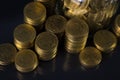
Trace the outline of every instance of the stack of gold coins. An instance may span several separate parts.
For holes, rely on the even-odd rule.
[[[17,52],[17,50],[12,44],[8,43],[3,43],[5,44],[0,44],[0,65],[7,65],[13,62],[14,62],[15,57]]]
[[[115,20],[113,30],[115,34],[119,37],[120,37],[120,15],[118,15]]]
[[[102,60],[102,56],[100,51],[97,49],[93,47],[86,47],[86,48],[82,50],[79,56],[80,61],[81,65],[87,68],[91,68],[96,66],[99,65]]]
[[[88,11],[88,7],[90,0],[64,0],[64,3],[63,8],[64,12],[67,17],[80,16],[86,14]]]
[[[15,59],[15,65],[17,70],[21,72],[29,72],[34,70],[38,65],[38,61],[37,56],[33,51],[28,49],[24,49],[24,50],[19,51],[16,56]]]
[[[96,32],[94,36],[94,43],[97,48],[103,52],[108,53],[114,50],[117,44],[117,39],[115,35],[111,32],[107,30],[100,30]]]
[[[31,2],[27,4],[24,9],[24,21],[29,24],[34,26],[38,26],[44,23],[44,22],[46,18],[46,9],[44,5],[38,2]]]
[[[75,17],[71,19],[67,22],[65,32],[65,44],[66,50],[70,53],[78,53],[85,47],[88,36],[89,30],[87,23],[83,20],[77,17]]]
[[[57,51],[58,43],[58,39],[56,35],[52,33],[48,32],[43,32],[41,33],[37,36],[37,37],[35,41],[35,50],[39,56],[39,59],[45,61],[51,60],[51,59],[55,58]]]
[[[34,40],[36,36],[36,30],[34,29],[35,28],[28,24],[21,24],[17,26],[14,31],[14,43],[15,45],[19,50],[27,48],[31,48],[33,46]]]
[[[58,15],[52,15],[54,16],[50,16],[46,21],[45,26],[46,30],[55,34],[59,37],[57,38],[61,38],[63,35],[65,30],[65,26],[64,26],[67,22],[66,18],[62,17],[64,16]]]
[[[33,0],[36,1],[41,2],[46,8],[47,12],[47,16],[51,16],[51,15],[55,14],[56,1],[58,0]]]

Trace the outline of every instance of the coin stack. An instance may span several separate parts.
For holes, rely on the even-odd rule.
[[[24,21],[29,24],[35,26],[40,26],[41,28],[40,24],[41,26],[44,22],[46,18],[46,10],[45,6],[41,3],[37,2],[31,2],[27,4],[24,8]]]
[[[35,51],[36,51],[38,55],[40,60],[47,61],[52,59],[56,57],[58,44],[58,39],[56,35],[52,33],[48,32],[44,32],[40,33],[37,37],[35,41]]]
[[[85,47],[88,36],[89,30],[87,23],[83,20],[77,17],[73,17],[75,18],[72,18],[67,22],[65,32],[65,46],[66,50],[70,53],[78,53]]]
[[[120,15],[118,15],[115,20],[113,30],[115,34],[119,37],[120,37]]]
[[[24,50],[19,51],[16,56],[15,59],[15,65],[17,70],[21,72],[29,72],[34,70],[38,65],[38,61],[37,56],[33,51],[28,49],[24,49]]]
[[[47,13],[47,17],[52,15],[55,14],[56,1],[57,0],[35,0],[33,1],[37,1],[41,3],[46,7]]]
[[[45,26],[46,30],[55,34],[56,34],[59,39],[60,40],[64,33],[65,29],[65,25],[67,22],[66,18],[62,17],[64,16],[58,15],[54,15],[49,17],[48,18],[46,21]]]
[[[63,7],[64,13],[67,17],[80,16],[86,14],[88,11],[88,7],[90,0],[64,0],[64,4]]]
[[[115,35],[111,32],[107,30],[100,30],[96,32],[94,36],[94,44],[97,48],[103,52],[108,53],[112,51],[116,48],[117,43],[117,39]]]
[[[33,46],[34,40],[36,36],[36,30],[34,29],[35,28],[28,24],[21,24],[17,26],[14,31],[14,42],[15,46],[19,49],[18,50],[29,48],[31,48]]]
[[[3,43],[5,44],[0,44],[0,65],[7,65],[13,62],[14,62],[15,57],[17,52],[17,50],[12,44],[8,43]]]
[[[79,57],[81,65],[87,68],[91,68],[96,66],[99,65],[102,60],[102,56],[100,51],[97,49],[93,47],[87,47],[83,49],[80,53]]]

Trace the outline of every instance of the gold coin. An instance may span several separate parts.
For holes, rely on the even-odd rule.
[[[24,9],[24,20],[25,22],[34,26],[37,26],[41,24],[45,21],[46,15],[46,9],[44,5],[38,2],[31,2],[27,4]]]
[[[46,2],[51,1],[49,0],[33,0],[35,1]]]
[[[66,50],[70,53],[78,53],[85,47],[88,36],[89,30],[87,23],[83,20],[77,17],[75,17],[71,19],[67,22],[65,32],[65,46]]]
[[[19,51],[16,56],[15,59],[15,65],[17,70],[21,72],[29,72],[34,70],[38,65],[38,60],[36,55],[33,51],[28,49],[24,49],[24,50]]]
[[[0,65],[7,65],[13,62],[14,62],[15,57],[17,52],[16,48],[11,44],[9,43],[3,43],[5,44],[0,44]]]
[[[63,16],[59,15],[54,15],[52,16],[51,16],[46,20],[45,27],[47,31],[60,35],[60,34],[64,33],[65,27],[65,25],[67,21]]]
[[[35,28],[28,24],[21,24],[17,26],[14,31],[14,42],[16,46],[18,49],[23,49],[21,48],[25,49],[23,48],[29,48],[33,46],[33,43],[36,36],[36,30],[34,29]]]
[[[81,65],[82,65],[87,68],[91,68],[96,66],[99,65],[102,59],[102,56],[100,51],[93,47],[87,47],[81,51],[79,57]]]
[[[106,53],[110,52],[114,50],[117,44],[117,39],[115,35],[111,32],[107,30],[101,30],[97,32],[96,32],[94,36],[94,43],[97,48],[102,51]]]
[[[35,49],[37,53],[39,56],[40,60],[44,60],[45,61],[53,59],[55,57],[57,50],[58,43],[58,39],[56,35],[52,33],[48,32],[44,32],[40,33],[37,37],[35,41]]]

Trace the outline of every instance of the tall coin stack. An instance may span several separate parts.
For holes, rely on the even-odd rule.
[[[75,17],[71,19],[67,22],[65,32],[65,46],[66,50],[70,53],[78,53],[85,47],[88,36],[89,30],[87,23],[83,20],[77,17]]]
[[[35,41],[35,51],[36,51],[38,55],[40,60],[47,61],[52,59],[56,57],[58,44],[58,39],[56,35],[52,33],[48,32],[44,32],[40,33],[37,37]]]
[[[22,49],[31,48],[34,44],[34,40],[36,36],[36,30],[34,29],[35,28],[28,24],[21,24],[17,26],[14,31],[14,43],[17,48],[17,49],[21,50]]]
[[[113,30],[115,34],[119,37],[120,37],[120,15],[118,15],[115,20]]]
[[[25,23],[27,23],[36,27],[36,29],[42,29],[42,26],[41,26],[44,22],[46,18],[46,10],[45,6],[41,3],[37,2],[31,2],[27,4],[24,8],[24,19]]]

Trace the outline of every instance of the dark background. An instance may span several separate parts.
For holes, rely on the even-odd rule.
[[[113,53],[112,55],[105,55],[101,64],[95,68],[93,69],[86,69],[81,66],[78,57],[78,55],[70,55],[66,53],[63,49],[59,49],[59,51],[57,57],[53,60],[46,62],[44,62],[40,61],[39,65],[35,71],[28,73],[22,73],[18,72],[13,64],[6,66],[0,66],[0,80],[79,80],[77,79],[82,80],[120,80],[120,46],[119,43],[116,49]],[[13,31],[16,26],[22,23],[23,23],[23,9],[24,7],[27,3],[33,1],[31,0],[4,0],[0,1],[0,44],[8,42],[13,43]],[[120,10],[119,8],[117,14],[120,13],[119,10]]]

